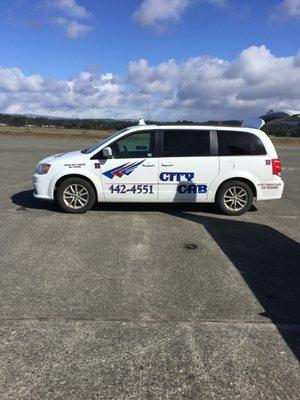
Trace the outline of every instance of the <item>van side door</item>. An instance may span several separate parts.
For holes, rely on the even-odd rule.
[[[98,168],[100,172],[105,201],[128,202],[153,202],[157,201],[158,176],[158,159],[156,153],[156,130],[145,131],[133,132],[116,140],[108,146],[112,149],[112,158],[106,159],[99,154]]]
[[[162,145],[161,156],[159,159],[159,187],[158,200],[162,202],[206,202],[211,183],[219,175],[219,158],[217,154],[217,146],[214,152],[214,144],[217,144],[216,132],[197,128],[187,128],[177,129],[165,129],[162,133]]]

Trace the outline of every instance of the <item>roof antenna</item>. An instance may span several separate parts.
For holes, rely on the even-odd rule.
[[[146,126],[146,124],[143,118],[139,118],[139,120],[138,125],[141,126]]]

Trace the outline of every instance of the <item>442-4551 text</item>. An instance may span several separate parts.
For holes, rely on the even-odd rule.
[[[153,185],[149,185],[145,184],[143,185],[141,184],[129,186],[122,184],[120,185],[111,185],[109,188],[110,192],[113,193],[123,194],[130,193],[130,192],[134,194],[154,194],[153,189]]]

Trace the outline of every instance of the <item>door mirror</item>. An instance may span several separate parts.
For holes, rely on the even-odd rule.
[[[109,147],[107,147],[103,149],[103,154],[104,158],[108,158],[106,159],[112,158],[112,149]]]

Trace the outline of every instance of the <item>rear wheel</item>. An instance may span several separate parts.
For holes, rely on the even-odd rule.
[[[253,194],[251,188],[244,182],[236,180],[230,181],[224,183],[219,190],[216,199],[216,203],[218,207],[224,214],[229,215],[241,215],[249,210],[252,204],[253,200]]]
[[[68,178],[61,182],[57,190],[56,198],[58,203],[62,210],[71,213],[84,213],[91,209],[96,201],[96,197],[94,189],[90,183],[84,179],[75,177],[73,178]]]

